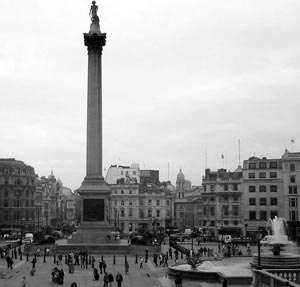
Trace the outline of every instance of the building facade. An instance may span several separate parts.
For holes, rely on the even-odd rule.
[[[10,158],[4,159],[3,157],[0,161],[0,220],[1,232],[2,234],[9,233],[16,233],[20,235],[27,231],[34,231],[36,220],[35,195],[36,179],[37,175],[35,173],[33,167],[30,166],[21,161]]]
[[[282,159],[268,159],[265,157],[261,158],[255,157],[251,157],[243,162],[243,190],[244,212],[244,221],[246,234],[254,236],[259,229],[264,230],[268,228],[267,223],[268,219],[272,219],[276,216],[285,217],[284,211],[283,196],[284,195],[283,188]]]

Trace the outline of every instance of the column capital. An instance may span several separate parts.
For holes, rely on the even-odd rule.
[[[86,47],[87,45],[88,52],[97,52],[102,54],[102,50],[106,43],[106,33],[84,33],[84,43]]]

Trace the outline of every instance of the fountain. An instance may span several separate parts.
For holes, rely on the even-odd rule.
[[[298,268],[300,265],[300,256],[295,254],[281,253],[282,250],[283,252],[285,247],[291,243],[288,240],[287,231],[287,224],[285,219],[276,217],[273,220],[269,219],[268,222],[271,226],[272,231],[273,235],[267,235],[260,243],[266,246],[270,246],[272,253],[270,252],[260,254],[254,254],[254,259],[250,266],[255,268],[272,269],[278,268],[283,269]],[[260,258],[260,263],[258,262]]]

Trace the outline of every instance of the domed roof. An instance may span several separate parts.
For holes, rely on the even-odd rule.
[[[179,172],[177,175],[177,181],[185,181],[185,178],[184,173],[183,175],[181,168]]]

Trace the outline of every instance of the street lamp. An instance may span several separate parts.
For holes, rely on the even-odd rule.
[[[257,269],[262,269],[261,264],[261,251],[260,246],[261,248],[261,243],[260,243],[262,238],[263,232],[260,230],[259,229],[256,233],[257,238],[258,242],[258,264]]]

